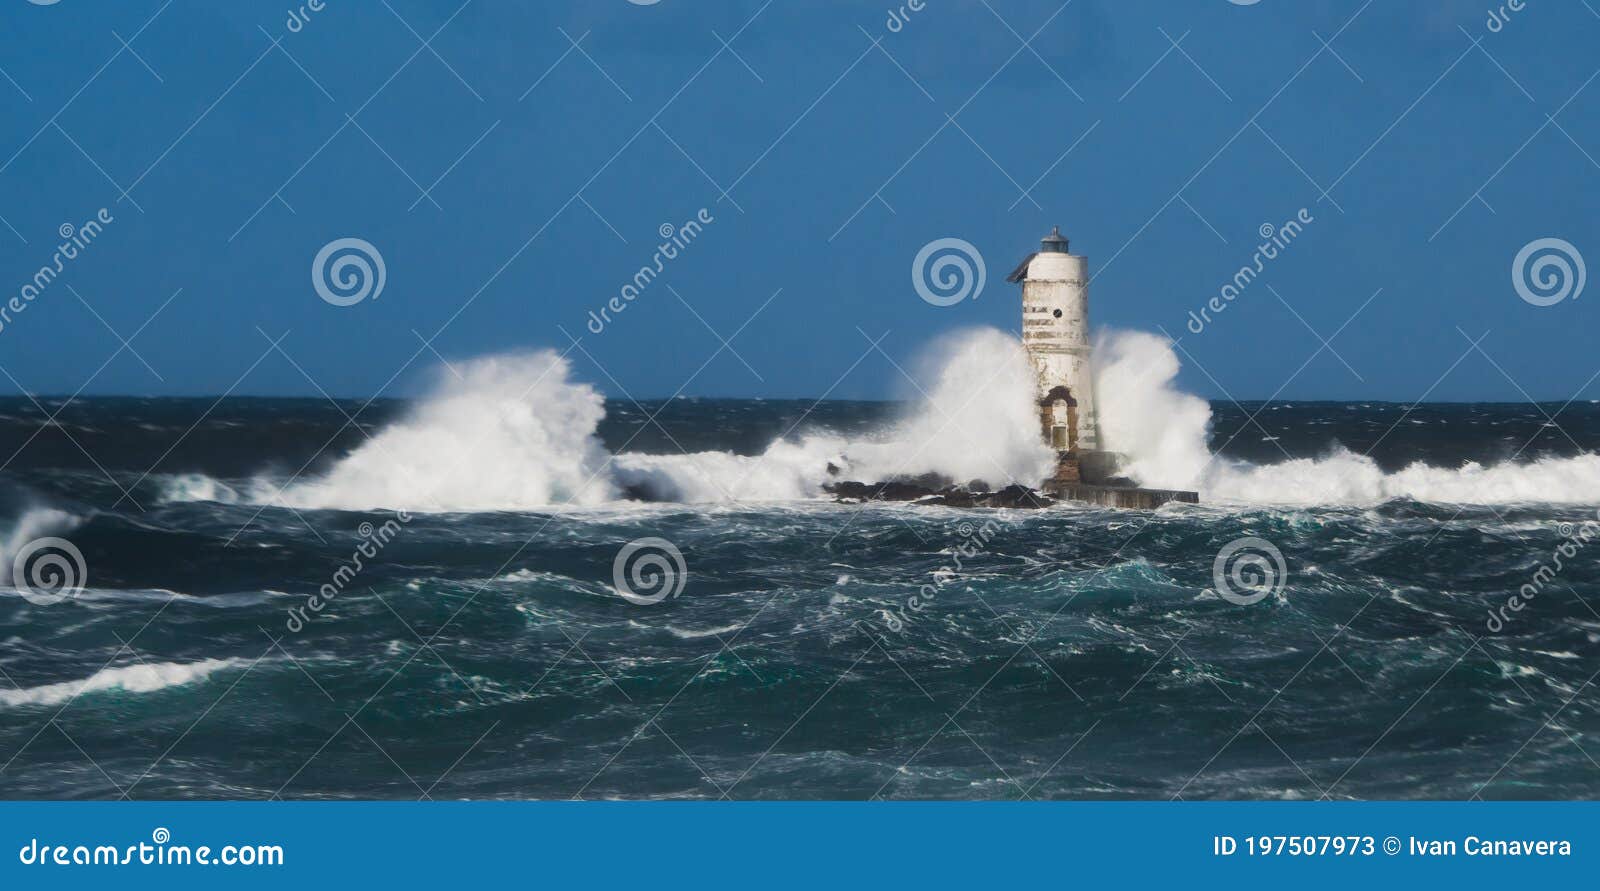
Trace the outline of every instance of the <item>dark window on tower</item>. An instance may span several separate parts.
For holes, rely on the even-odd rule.
[[[1056,318],[1061,318],[1063,313],[1060,309],[1055,309],[1053,312],[1053,316]]]

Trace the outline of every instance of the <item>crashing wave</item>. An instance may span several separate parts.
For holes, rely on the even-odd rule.
[[[1213,454],[1208,448],[1211,420],[1209,403],[1175,388],[1179,362],[1168,339],[1142,332],[1114,332],[1103,335],[1096,344],[1102,428],[1111,447],[1128,455],[1127,475],[1144,485],[1198,490],[1204,500],[1286,505],[1364,505],[1396,498],[1450,504],[1564,503],[1600,504],[1600,455],[1588,454],[1485,465],[1470,461],[1453,468],[1418,463],[1387,473],[1371,458],[1338,446],[1325,456],[1261,465]]]
[[[185,475],[168,484],[169,500],[250,501],[298,508],[403,509],[414,512],[524,510],[595,506],[627,500],[687,503],[780,502],[821,498],[824,485],[842,479],[882,481],[932,475],[960,483],[980,479],[993,486],[1035,485],[1049,473],[1054,455],[1039,439],[1030,365],[1018,340],[996,329],[977,329],[952,336],[931,349],[924,378],[934,381],[900,421],[871,436],[853,439],[814,433],[776,440],[757,456],[715,451],[681,454],[608,453],[596,432],[604,414],[604,398],[593,386],[573,379],[569,361],[552,351],[486,357],[453,364],[407,415],[359,446],[320,478],[278,486],[259,478],[239,491],[205,477]],[[1206,501],[1256,504],[1361,505],[1396,498],[1463,504],[1534,502],[1600,503],[1600,454],[1449,468],[1418,463],[1388,474],[1373,459],[1338,448],[1327,455],[1262,465],[1216,455],[1208,447],[1212,418],[1208,402],[1175,386],[1180,364],[1169,339],[1144,332],[1106,332],[1096,343],[1099,422],[1106,447],[1128,457],[1122,474],[1145,486],[1198,490]]]

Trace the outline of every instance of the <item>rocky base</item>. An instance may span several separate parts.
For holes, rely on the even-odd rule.
[[[947,478],[931,474],[918,477],[877,483],[846,481],[826,484],[822,487],[840,503],[860,503],[872,501],[912,502],[929,505],[968,508],[984,507],[1037,509],[1047,507],[1055,503],[1054,499],[1028,487],[1014,484],[993,492],[984,481],[975,480],[963,485],[957,485]]]
[[[880,483],[845,481],[826,484],[822,487],[840,503],[856,504],[874,501],[914,503],[928,505],[964,508],[1010,508],[1035,509],[1048,507],[1062,500],[1085,502],[1108,507],[1153,510],[1168,502],[1197,503],[1199,497],[1193,492],[1139,488],[1130,481],[1113,478],[1108,485],[1051,482],[1046,484],[1044,492],[1016,484],[994,491],[982,480],[974,480],[961,486],[934,473],[918,477],[896,479]]]

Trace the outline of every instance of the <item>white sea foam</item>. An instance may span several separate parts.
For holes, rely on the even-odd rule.
[[[294,482],[280,492],[266,479],[254,481],[243,498],[298,508],[376,509],[402,508],[414,511],[524,510],[564,506],[588,507],[620,499],[626,491],[673,502],[788,501],[819,497],[832,464],[845,478],[867,480],[935,473],[961,482],[979,478],[995,484],[1038,482],[1048,471],[1052,454],[1033,434],[1036,419],[1027,361],[1015,339],[993,329],[980,329],[937,343],[925,361],[931,383],[904,418],[875,436],[855,441],[819,434],[779,439],[755,457],[718,451],[683,454],[607,454],[595,433],[604,413],[602,396],[590,385],[573,381],[567,361],[550,351],[463,361],[439,373],[432,389],[410,414],[357,448],[321,478]],[[241,496],[228,486],[202,476],[186,475],[168,481],[167,499],[228,501]]]
[[[1157,335],[1135,331],[1104,331],[1095,344],[1097,406],[1104,448],[1127,455],[1129,462],[1123,473],[1148,486],[1192,489],[1200,481],[1212,458],[1207,448],[1211,419],[1210,405],[1201,398],[1178,390],[1175,381],[1181,364],[1167,339]]]
[[[850,453],[852,478],[870,481],[933,472],[963,483],[978,478],[998,487],[1014,481],[1033,486],[1050,473],[1055,455],[1041,440],[1033,377],[1028,360],[1016,338],[993,328],[966,330],[937,342],[918,364],[925,370],[919,377],[934,379],[933,387],[920,389],[914,412],[882,442],[853,446]]]
[[[551,351],[478,358],[438,370],[432,388],[407,417],[386,428],[340,461],[324,478],[295,483],[272,499],[297,508],[449,510],[514,510],[564,503],[583,505],[601,503],[617,496],[605,468],[608,456],[594,432],[604,415],[603,398],[592,386],[571,381],[568,361]]]
[[[1142,332],[1111,332],[1097,342],[1100,418],[1109,448],[1129,456],[1128,475],[1144,485],[1198,490],[1204,500],[1273,504],[1371,504],[1398,497],[1438,503],[1493,504],[1530,502],[1600,504],[1600,454],[1483,465],[1471,461],[1452,468],[1416,463],[1386,474],[1373,459],[1338,446],[1323,457],[1294,459],[1266,465],[1213,456],[1208,447],[1211,418],[1207,402],[1178,390],[1174,383],[1179,364],[1169,340]]]
[[[164,479],[163,494],[166,501],[204,501],[233,504],[241,500],[240,495],[236,490],[224,483],[203,474],[187,473],[172,476]]]
[[[814,435],[775,441],[760,456],[739,456],[719,451],[684,455],[621,455],[616,459],[617,476],[626,486],[640,486],[659,499],[693,502],[736,500],[790,500],[820,496],[831,463],[845,479],[875,481],[933,473],[961,483],[979,478],[995,486],[1018,482],[1034,485],[1049,472],[1053,453],[1036,437],[1037,411],[1032,401],[1031,371],[1016,339],[993,329],[976,329],[937,341],[917,364],[920,378],[932,385],[916,384],[917,396],[906,415],[876,435],[852,441],[836,436]]]
[[[991,328],[961,332],[934,345],[920,364],[918,394],[903,417],[873,435],[851,439],[815,432],[781,438],[753,457],[718,451],[683,454],[607,454],[596,433],[605,408],[595,388],[572,379],[569,362],[550,351],[474,359],[440,370],[432,390],[405,416],[350,453],[321,478],[295,482],[282,491],[261,478],[241,493],[203,477],[178,477],[168,486],[171,500],[249,500],[304,508],[402,508],[413,511],[531,510],[611,504],[633,495],[677,503],[780,502],[818,498],[831,478],[877,481],[933,473],[958,481],[1036,484],[1049,473],[1053,454],[1039,439],[1029,363],[1016,337]],[[1396,497],[1451,503],[1600,502],[1600,456],[1591,455],[1484,466],[1437,467],[1418,463],[1387,474],[1371,459],[1337,447],[1325,456],[1260,465],[1212,455],[1207,448],[1212,417],[1207,401],[1176,388],[1179,360],[1167,338],[1143,332],[1106,332],[1096,342],[1097,401],[1105,447],[1129,457],[1123,473],[1146,486],[1199,490],[1206,501],[1257,504],[1369,504]]]
[[[217,671],[248,664],[245,659],[207,659],[192,663],[137,663],[115,668],[104,669],[85,679],[19,689],[0,689],[0,705],[13,706],[40,705],[47,706],[60,704],[80,695],[103,691],[118,690],[134,693],[147,693],[171,687],[202,681]]]
[[[84,521],[83,517],[55,508],[36,506],[24,510],[9,532],[0,534],[0,577],[7,583],[11,578],[11,566],[19,551],[30,542],[41,537],[65,535],[80,526]]]
[[[738,631],[745,626],[741,623],[736,623],[723,626],[701,629],[686,629],[670,624],[665,625],[666,630],[673,635],[681,639],[700,639],[708,637],[718,637]]]
[[[34,506],[24,509],[9,531],[0,534],[0,594],[21,595],[18,586],[28,583],[26,567],[17,567],[16,562],[19,554],[31,543],[41,538],[66,536],[83,524],[86,518],[60,509],[41,506]],[[74,575],[75,580],[81,584],[82,578]]]
[[[670,455],[626,453],[617,456],[613,464],[614,477],[621,486],[647,494],[654,500],[696,503],[728,501],[785,501],[817,497],[827,476],[827,464],[844,465],[845,440],[824,436],[810,436],[797,440],[777,440],[759,456],[742,456],[727,452],[704,452]]]

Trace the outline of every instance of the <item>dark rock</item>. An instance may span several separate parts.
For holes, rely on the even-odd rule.
[[[893,481],[878,483],[866,483],[855,481],[824,484],[823,489],[842,501],[913,501],[937,496],[940,490],[905,482]]]
[[[660,500],[648,487],[642,484],[631,484],[622,486],[622,495],[625,500],[647,502],[655,502]]]
[[[891,478],[890,482],[929,490],[931,493],[954,487],[954,480],[939,474],[932,472],[912,477],[901,476]]]
[[[1041,508],[1050,506],[1053,502],[1051,498],[1024,486],[1013,484],[989,496],[986,506],[993,507],[1026,508]]]
[[[887,482],[876,485],[874,498],[878,500],[901,501],[914,501],[932,497],[939,495],[939,490],[931,489],[925,486],[904,482]]]
[[[822,487],[842,503],[874,501],[914,502],[931,505],[965,508],[987,507],[1033,509],[1047,507],[1054,503],[1053,499],[1025,486],[1013,485],[996,492],[987,491],[987,485],[977,489],[950,485],[948,481],[933,475],[915,478],[918,482],[896,480],[871,484],[853,481],[826,484]],[[937,488],[918,483],[942,482]]]

